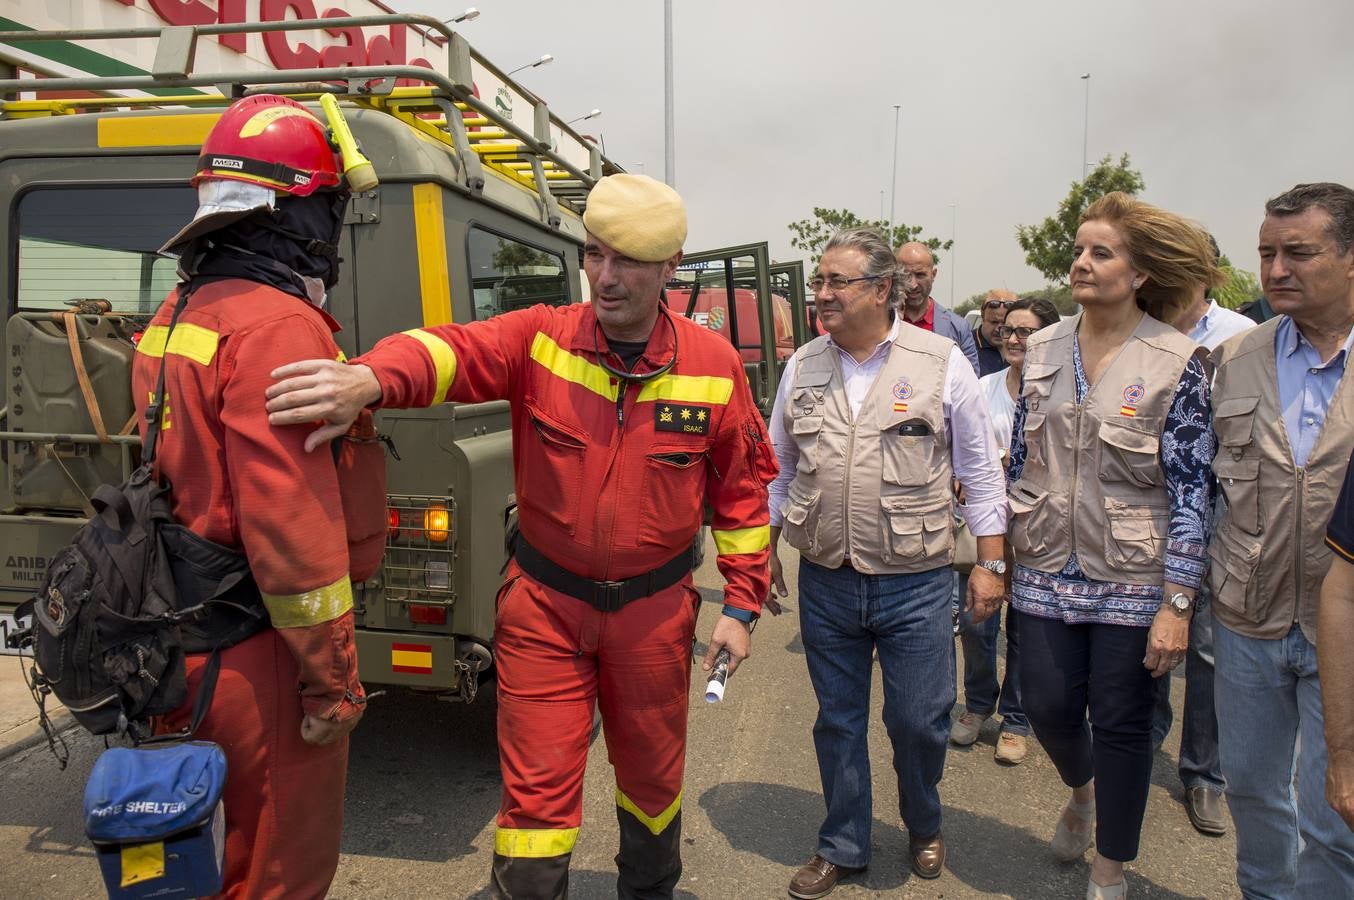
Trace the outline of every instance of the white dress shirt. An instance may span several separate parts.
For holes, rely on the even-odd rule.
[[[1219,306],[1216,300],[1211,300],[1208,309],[1191,330],[1188,337],[1211,352],[1229,337],[1254,327],[1256,323],[1248,317],[1229,309]]]
[[[1010,369],[1007,367],[982,377],[980,382],[988,407],[993,426],[995,438],[1002,449],[1009,451],[1011,441],[1016,402],[1009,392],[1006,382]]]
[[[974,536],[1005,535],[1008,511],[1004,476],[986,402],[974,370],[957,344],[951,350],[942,397],[945,434],[950,447],[954,475],[965,487],[967,503],[958,507]],[[783,420],[785,406],[797,367],[798,354],[788,361],[780,382],[770,420],[770,436],[781,470],[770,486],[770,525],[780,527],[783,521],[782,508],[796,471],[799,454],[798,446],[786,432]],[[827,340],[838,351],[847,397],[853,418],[859,415],[860,408],[887,360],[891,346],[900,331],[897,318],[887,337],[865,361],[859,363],[828,336]]]

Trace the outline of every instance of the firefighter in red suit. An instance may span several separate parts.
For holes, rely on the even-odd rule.
[[[339,328],[320,306],[337,275],[336,243],[347,198],[324,127],[314,115],[292,100],[263,94],[239,100],[224,113],[206,139],[193,183],[200,194],[198,214],[163,250],[180,256],[179,272],[189,301],[170,331],[178,290],[167,299],[139,341],[133,369],[135,399],[144,413],[164,360],[166,392],[157,464],[162,481],[171,485],[173,515],[194,533],[244,554],[272,624],[224,650],[211,708],[196,736],[219,743],[227,756],[225,897],[323,898],[338,864],[349,738],[366,703],[355,660],[351,582],[370,577],[379,561],[385,531],[384,463],[367,415],[333,452],[307,453],[302,447],[310,428],[270,426],[263,405],[272,369],[304,357],[341,355],[331,335]],[[189,654],[189,701],[159,724],[163,731],[186,725],[208,655]]]
[[[347,367],[320,359],[279,369],[269,405],[275,424],[327,420],[312,440],[325,440],[368,405],[419,407],[447,401],[510,400],[521,535],[498,598],[495,647],[498,676],[498,732],[503,784],[490,886],[497,897],[554,898],[566,896],[569,859],[581,821],[583,775],[595,705],[599,705],[614,773],[620,833],[618,895],[627,898],[671,897],[680,873],[680,825],[691,654],[699,597],[691,582],[691,548],[708,501],[720,569],[727,582],[723,612],[713,629],[704,668],[727,646],[734,666],[750,652],[749,630],[769,591],[767,487],[777,469],[739,357],[726,339],[662,307],[660,292],[679,264],[687,227],[684,206],[673,189],[644,176],[616,175],[600,180],[587,201],[584,266],[592,287],[592,303],[556,308],[540,306],[475,323],[415,329],[386,339]]]

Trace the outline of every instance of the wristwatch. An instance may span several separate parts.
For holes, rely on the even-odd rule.
[[[1176,614],[1182,616],[1187,616],[1192,612],[1194,605],[1194,600],[1182,592],[1174,592],[1166,600],[1167,606]]]
[[[991,560],[977,560],[976,565],[986,569],[996,575],[1001,576],[1005,574],[1007,570],[1006,560],[1002,559],[995,559]]]

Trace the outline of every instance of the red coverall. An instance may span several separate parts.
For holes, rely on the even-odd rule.
[[[476,323],[417,329],[387,338],[354,362],[370,366],[381,383],[384,407],[426,406],[445,401],[511,400],[519,526],[527,541],[560,567],[591,580],[619,580],[650,572],[692,545],[708,500],[728,606],[757,613],[768,590],[769,524],[767,487],[777,468],[738,354],[726,339],[679,316],[661,315],[635,372],[654,371],[678,355],[669,372],[644,384],[621,383],[596,362],[596,349],[610,353],[590,304],[557,308],[539,306]],[[621,896],[669,896],[680,874],[680,812],[692,646],[699,597],[688,575],[678,583],[609,613],[538,583],[513,563],[499,595],[495,639],[499,747],[504,785],[495,844],[493,887],[497,894],[518,897],[564,897],[568,865],[581,820],[582,783],[595,703],[600,703],[610,760],[615,770],[621,838],[618,890]]]
[[[233,279],[207,283],[194,293],[168,338],[165,403],[156,467],[170,486],[175,519],[199,535],[245,553],[274,625],[224,651],[212,707],[196,736],[220,744],[227,756],[225,897],[323,898],[338,863],[348,748],[347,736],[323,748],[303,743],[300,733],[302,714],[343,719],[360,711],[345,692],[361,699],[353,634],[351,581],[369,578],[379,562],[385,537],[384,458],[379,444],[344,441],[337,464],[332,452],[303,452],[308,426],[272,428],[267,421],[264,393],[275,367],[305,358],[341,356],[331,336],[339,326],[310,304],[260,283]],[[142,415],[154,391],[177,293],[166,300],[139,342],[133,368],[134,398]],[[186,726],[208,655],[192,653],[187,662],[189,699],[161,722],[163,731]]]

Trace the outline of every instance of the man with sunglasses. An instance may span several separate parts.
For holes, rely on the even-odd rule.
[[[269,407],[275,424],[326,420],[311,438],[317,442],[368,406],[428,406],[446,401],[511,400],[520,535],[499,596],[494,646],[498,683],[498,732],[503,788],[490,881],[494,897],[562,897],[568,894],[568,866],[582,818],[583,777],[595,705],[599,707],[618,787],[615,795],[620,834],[618,897],[671,897],[680,874],[682,784],[693,638],[700,598],[691,583],[692,545],[708,502],[720,570],[727,581],[723,611],[710,633],[705,670],[723,648],[730,652],[729,674],[750,654],[750,630],[769,592],[768,486],[776,464],[738,353],[725,338],[663,308],[660,293],[680,262],[687,229],[684,204],[673,189],[645,176],[622,174],[601,179],[588,196],[584,262],[593,302],[564,307],[538,306],[473,323],[422,328],[387,338],[347,366],[320,360],[278,369]]]
[[[978,326],[972,332],[977,351],[980,378],[1006,368],[1007,364],[1001,355],[1000,348],[1002,341],[999,331],[1005,321],[1006,313],[1018,298],[1013,292],[1003,289],[993,289],[988,291],[980,308],[981,318]]]

